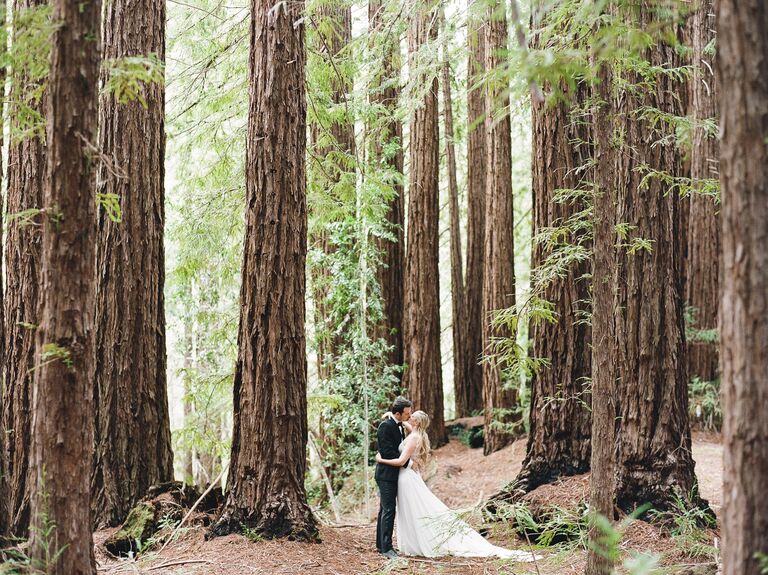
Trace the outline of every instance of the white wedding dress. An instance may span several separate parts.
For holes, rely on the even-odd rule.
[[[423,480],[420,474],[412,469],[412,462],[409,462],[408,467],[400,469],[397,489],[396,520],[397,537],[400,553],[413,556],[436,557],[449,555],[467,557],[496,557],[521,561],[530,561],[534,559],[531,552],[505,549],[492,544],[460,518],[432,493]],[[403,442],[399,450],[403,451]]]

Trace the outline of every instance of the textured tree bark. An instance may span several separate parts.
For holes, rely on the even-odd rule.
[[[412,113],[410,125],[410,151],[408,240],[405,268],[404,354],[406,366],[404,381],[416,408],[427,412],[431,418],[430,437],[435,448],[448,442],[444,424],[444,414],[440,341],[438,245],[439,225],[439,171],[438,82],[432,67],[426,65],[423,46],[437,38],[436,2],[410,2],[409,59],[411,70],[419,70],[419,75],[411,80],[415,90],[424,90],[422,100]]]
[[[514,306],[515,302],[513,193],[511,181],[511,122],[509,116],[509,94],[506,86],[489,85],[486,94],[486,108],[488,115],[486,122],[486,188],[485,237],[483,279],[483,311],[482,316],[483,350],[490,353],[494,339],[513,336],[507,328],[492,328],[491,321],[494,311]],[[515,439],[516,434],[505,426],[517,423],[521,416],[501,411],[515,408],[517,403],[517,390],[508,387],[516,382],[505,381],[502,372],[503,364],[496,359],[483,362],[484,438],[484,453],[487,455],[504,447]],[[489,4],[485,30],[486,38],[485,70],[494,70],[501,64],[504,52],[508,49],[508,32],[503,3],[495,0]]]
[[[768,235],[768,151],[765,144],[768,131],[768,35],[768,5],[758,0],[720,0],[717,4],[717,73],[721,96],[719,108],[721,121],[720,178],[722,193],[722,293],[720,318],[724,433],[723,575],[757,575],[764,572],[756,553],[768,554],[768,431],[768,389],[765,378],[768,367],[768,254],[765,248]]]
[[[385,44],[379,64],[382,76],[376,78],[370,92],[370,101],[383,107],[388,119],[381,131],[374,136],[373,155],[379,163],[399,174],[403,173],[404,162],[402,124],[395,116],[401,92],[399,82],[401,57],[399,37],[391,33],[383,2],[379,0],[368,0],[369,28],[377,34],[378,41]],[[404,361],[403,343],[405,228],[405,211],[402,185],[398,182],[388,182],[394,193],[385,216],[396,242],[381,238],[376,239],[381,254],[381,265],[375,270],[384,306],[384,317],[377,327],[375,336],[386,340],[392,347],[389,357],[390,364],[401,366]],[[393,155],[385,155],[385,147],[395,142],[399,146]]]
[[[248,138],[246,144],[246,230],[242,271],[241,312],[238,342],[239,349],[234,381],[234,415],[229,488],[223,511],[211,530],[211,535],[223,535],[248,527],[268,538],[283,537],[314,541],[318,535],[314,517],[306,501],[304,478],[306,467],[307,426],[305,320],[307,214],[305,162],[306,126],[304,27],[304,1],[286,3],[276,0],[252,0],[250,59]]]
[[[674,145],[654,145],[661,139],[672,140],[669,126],[660,124],[654,126],[638,112],[646,106],[670,114],[679,114],[679,102],[675,96],[681,87],[667,75],[661,74],[655,79],[655,91],[623,91],[617,100],[615,133],[623,133],[621,153],[615,154],[616,224],[631,227],[619,240],[623,245],[618,249],[614,312],[617,340],[617,378],[621,383],[621,392],[616,396],[619,427],[617,438],[617,504],[626,511],[648,502],[658,509],[671,509],[677,495],[688,505],[703,505],[697,494],[688,417],[688,399],[683,307],[680,277],[678,223],[679,197],[662,178],[650,177],[643,182],[646,168],[673,175],[680,172],[680,157]],[[660,43],[644,55],[651,66],[667,66],[678,61],[673,47]],[[626,12],[630,25],[643,29],[653,16],[645,5],[639,5],[634,12]],[[641,80],[635,73],[627,72],[622,80],[635,86]],[[629,249],[634,240],[650,241],[650,248]]]
[[[468,123],[467,146],[467,268],[465,290],[466,333],[465,338],[466,348],[463,359],[465,364],[455,388],[456,417],[464,417],[483,410],[483,371],[480,359],[482,354],[483,312],[483,273],[485,230],[486,170],[485,89],[478,85],[483,74],[485,59],[485,47],[484,14],[476,14],[484,6],[480,1],[471,4],[468,22],[468,83],[467,106]]]
[[[43,202],[44,216],[40,274],[39,326],[36,332],[35,361],[32,401],[32,456],[30,468],[35,470],[31,496],[32,539],[31,556],[50,575],[95,575],[90,502],[94,414],[92,382],[94,346],[96,207],[93,148],[96,142],[101,1],[82,3],[61,0],[53,0],[52,20],[61,23],[51,35],[51,55],[46,109],[48,154]],[[61,555],[51,564],[48,555],[60,551]],[[49,535],[44,532],[51,524],[56,526]]]
[[[6,494],[8,489],[4,483],[6,474],[5,453],[5,445],[6,427],[2,427],[4,406],[6,401],[4,389],[4,385],[0,383],[0,493],[3,497],[0,497],[0,542],[8,532],[8,498]],[[0,366],[5,366],[5,325],[4,292],[0,286]],[[2,157],[6,146],[5,132],[2,118],[0,118],[0,157]],[[0,6],[0,25],[6,26],[6,3]],[[0,72],[0,85],[3,86],[2,94],[5,98],[5,85],[6,75],[4,67]],[[3,44],[0,48],[0,55],[4,56],[7,46]],[[0,182],[4,177],[2,164],[0,165]],[[2,253],[2,230],[0,230],[0,253]],[[0,213],[2,213],[2,206],[0,206]]]
[[[583,473],[589,470],[591,429],[590,399],[588,384],[591,374],[591,327],[582,320],[589,312],[589,282],[586,278],[592,271],[591,261],[573,264],[564,276],[551,282],[540,296],[553,304],[557,322],[533,321],[529,329],[533,343],[533,358],[548,358],[552,364],[534,375],[532,385],[529,434],[526,455],[521,472],[515,482],[515,488],[526,492],[561,477]],[[574,106],[583,105],[589,95],[588,86],[580,86],[571,97],[571,102],[550,105],[533,101],[533,200],[534,237],[545,229],[562,226],[572,217],[587,207],[583,201],[559,202],[555,200],[556,191],[564,189],[584,190],[593,175],[582,170],[591,160],[590,133],[583,119],[573,117],[571,111]],[[547,246],[534,242],[532,270],[541,266],[549,254]],[[570,237],[570,242],[578,241],[578,237]]]
[[[119,103],[112,94],[101,95],[99,142],[100,149],[115,165],[99,164],[98,193],[117,195],[123,219],[118,223],[111,220],[106,210],[100,209],[97,254],[97,274],[95,393],[96,411],[95,440],[96,451],[93,484],[93,510],[95,525],[119,525],[152,484],[173,480],[173,458],[167,396],[165,322],[163,289],[165,272],[163,236],[164,216],[164,163],[165,145],[164,116],[165,90],[161,84],[145,85],[146,107],[139,102]],[[165,55],[165,3],[159,0],[112,0],[106,4],[102,35],[105,60],[154,54],[163,62]],[[102,83],[108,80],[109,68],[102,68]]]
[[[601,553],[600,541],[604,535],[594,518],[599,514],[611,521],[614,517],[615,479],[615,444],[616,434],[617,364],[618,360],[614,311],[615,302],[614,287],[617,280],[616,223],[616,194],[614,184],[615,149],[610,145],[613,138],[613,113],[612,74],[607,64],[602,64],[595,89],[598,103],[592,108],[592,121],[594,137],[594,177],[596,189],[594,196],[592,310],[592,417],[591,444],[590,509],[594,515],[590,519],[590,549],[585,570],[586,575],[609,575],[614,567],[606,553]]]
[[[453,347],[454,389],[465,389],[467,384],[462,381],[465,377],[466,359],[466,324],[465,295],[463,275],[462,249],[460,229],[460,221],[453,120],[453,108],[451,90],[451,73],[447,45],[443,45],[442,79],[443,111],[448,179],[450,226],[451,276],[452,327]],[[441,14],[441,23],[445,16]]]
[[[697,329],[711,330],[717,327],[719,299],[718,268],[720,249],[720,228],[719,207],[712,197],[694,193],[690,196],[690,210],[688,230],[688,280],[686,284],[686,303],[694,309]],[[714,63],[707,47],[715,39],[714,4],[713,0],[703,0],[692,17],[693,41],[692,115],[694,123],[694,133],[691,157],[691,176],[694,182],[709,179],[718,179],[718,138],[707,134],[701,123],[717,117],[717,81],[714,71]],[[710,382],[718,377],[718,350],[715,344],[693,341],[688,344],[689,374]]]
[[[24,224],[19,218],[9,221],[5,253],[6,292],[5,299],[5,359],[2,365],[5,387],[2,411],[0,415],[0,429],[6,430],[4,451],[0,457],[4,458],[5,470],[0,479],[0,492],[7,494],[7,515],[9,532],[18,537],[26,537],[29,525],[30,485],[28,466],[30,457],[31,417],[31,390],[34,361],[35,330],[39,322],[38,312],[42,233],[40,225]],[[42,207],[46,162],[44,138],[32,137],[9,145],[7,208],[8,214],[17,214],[26,210]],[[17,73],[12,78],[12,90],[26,92],[30,90],[29,80]],[[18,0],[13,8],[18,12],[39,6],[42,2]],[[43,216],[35,218],[35,224],[41,224]],[[39,111],[44,112],[44,99],[39,105]],[[10,113],[11,122],[15,116]]]

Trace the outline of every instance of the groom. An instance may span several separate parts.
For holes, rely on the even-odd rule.
[[[376,465],[375,478],[380,492],[380,506],[377,522],[377,550],[384,555],[393,559],[399,557],[393,548],[392,539],[395,516],[399,468],[381,463]],[[378,451],[384,459],[397,459],[400,455],[398,448],[405,436],[402,422],[408,420],[411,415],[412,404],[408,399],[399,396],[394,401],[391,409],[392,417],[381,422],[377,431],[377,437]],[[403,467],[408,466],[407,461]]]

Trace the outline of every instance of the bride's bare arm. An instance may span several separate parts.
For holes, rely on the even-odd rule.
[[[416,445],[415,441],[406,439],[405,445],[401,454],[397,459],[383,459],[379,453],[376,454],[376,462],[397,467],[401,467],[409,460],[413,453]]]

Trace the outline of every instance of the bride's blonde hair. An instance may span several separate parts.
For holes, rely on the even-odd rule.
[[[426,431],[430,423],[430,418],[424,411],[418,410],[411,414],[411,422],[416,424],[413,428],[413,432],[416,436],[416,447],[414,453],[414,458],[423,466],[427,465],[431,452],[431,445],[429,437]]]

